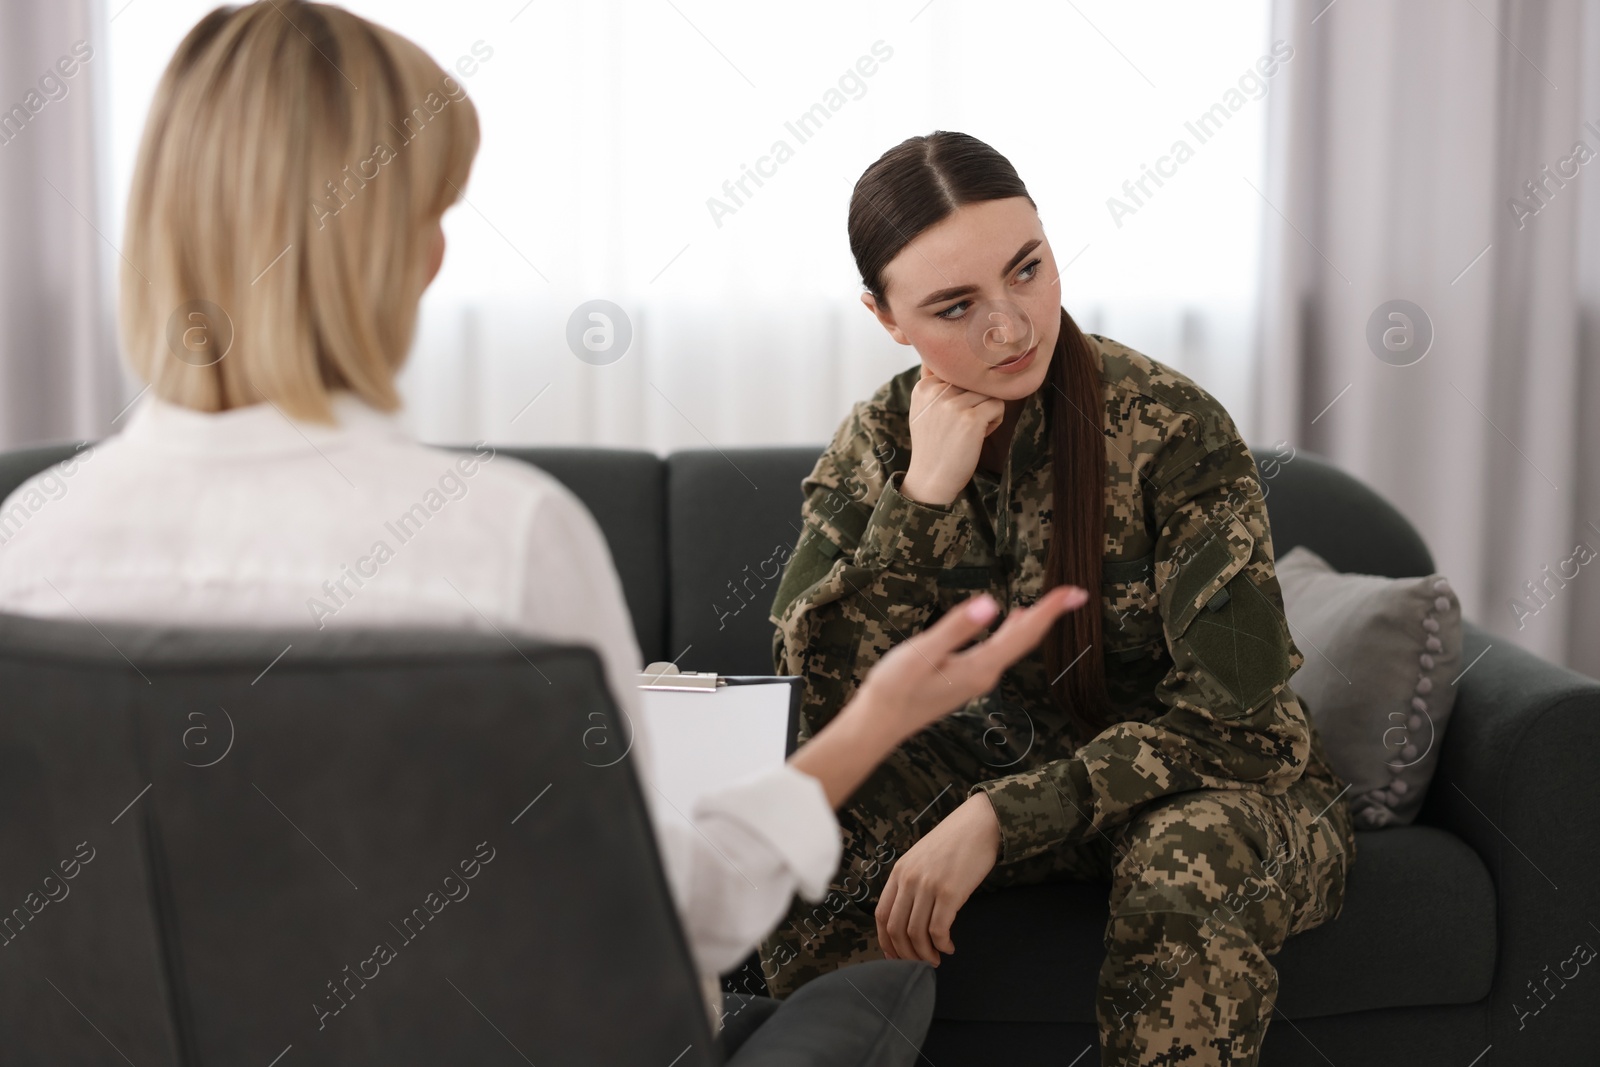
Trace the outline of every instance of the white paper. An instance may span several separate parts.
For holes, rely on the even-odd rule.
[[[652,781],[674,808],[687,817],[698,795],[784,764],[792,686],[786,682],[721,687],[713,692],[689,692],[641,689],[642,710],[654,762]]]

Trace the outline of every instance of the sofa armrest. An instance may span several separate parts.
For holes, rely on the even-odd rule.
[[[1600,789],[1595,788],[1595,759],[1600,753],[1600,682],[1540,659],[1507,640],[1466,622],[1462,663],[1471,665],[1460,680],[1455,706],[1443,740],[1438,769],[1419,820],[1444,828],[1465,840],[1483,859],[1496,885],[1499,952],[1485,1042],[1504,1043],[1516,1062],[1558,1062],[1600,1042],[1600,1015],[1581,1009],[1600,993],[1600,987],[1560,995],[1565,984],[1557,974],[1581,941],[1600,948],[1600,871]],[[1600,979],[1583,972],[1577,982],[1600,983]],[[1534,998],[1531,981],[1543,999]]]

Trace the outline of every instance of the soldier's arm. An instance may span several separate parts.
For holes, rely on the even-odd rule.
[[[902,496],[899,489],[909,455],[858,409],[842,427],[803,486],[802,529],[774,599],[774,669],[804,678],[800,741],[821,728],[853,694],[868,671],[891,647],[932,623],[939,611],[938,573],[962,560],[971,533],[968,520],[952,508],[933,508]]]
[[[1304,660],[1289,634],[1274,568],[1266,512],[1253,459],[1220,405],[1216,415],[1198,421],[1153,469],[1147,491],[1157,530],[1155,582],[1164,633],[1174,663],[1154,693],[1163,710],[1153,721],[1114,723],[1071,756],[1029,772],[980,784],[995,810],[1002,836],[1000,862],[1013,862],[1063,843],[1074,843],[1122,822],[1156,798],[1202,788],[1281,792],[1298,778],[1309,756],[1309,720],[1287,681]]]

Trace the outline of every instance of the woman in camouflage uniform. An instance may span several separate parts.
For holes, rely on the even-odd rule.
[[[1271,957],[1288,937],[1338,915],[1354,846],[1348,810],[1305,709],[1287,681],[1304,660],[1287,628],[1257,467],[1225,409],[1185,375],[1106,337],[1082,334],[1061,305],[1059,274],[1033,202],[1007,160],[963,133],[913,138],[882,156],[858,181],[850,207],[850,243],[867,289],[863,300],[898,343],[913,345],[921,361],[854,408],[805,482],[804,526],[774,602],[776,669],[806,678],[802,740],[826,724],[884,652],[977,590],[989,590],[1006,609],[1032,603],[1057,584],[1102,588],[1102,609],[1066,616],[1044,647],[1006,672],[997,690],[909,740],[856,792],[840,815],[846,858],[823,905],[796,905],[789,922],[763,944],[762,969],[777,996],[848,962],[879,957],[941,959],[955,914],[975,890],[1048,879],[1109,880],[1112,893],[1096,1006],[1105,1064],[1255,1064],[1278,989]]]

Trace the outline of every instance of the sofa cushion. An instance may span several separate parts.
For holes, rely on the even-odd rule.
[[[47,467],[64,460],[84,446],[85,442],[71,442],[50,444],[0,451],[0,501],[6,497],[24,482]]]
[[[802,479],[811,471],[821,450],[815,447],[739,449],[726,453],[713,449],[681,451],[668,456],[668,549],[671,561],[671,616],[668,659],[683,653],[680,668],[736,674],[771,674],[773,629],[769,615],[778,580],[799,534]]]
[[[1296,1020],[1370,1009],[1477,1002],[1489,993],[1496,955],[1496,898],[1489,875],[1478,855],[1455,836],[1431,827],[1414,826],[1357,834],[1357,857],[1349,872],[1343,911],[1336,920],[1290,938],[1273,962],[1280,973],[1279,1001],[1283,1014]],[[1065,882],[1011,888],[973,897],[961,911],[951,934],[958,951],[943,960],[938,973],[938,1019],[1093,1023],[1096,980],[1103,957],[1109,885]]]
[[[1400,577],[1430,574],[1435,568],[1425,542],[1406,517],[1363,482],[1315,454],[1286,447],[1271,450],[1252,447],[1266,499],[1275,554],[1279,559],[1297,545],[1306,545],[1341,572]]]
[[[662,459],[651,453],[633,450],[590,448],[501,448],[497,452],[537,466],[559,480],[581,500],[602,529],[620,578],[644,662],[650,662],[672,654],[665,651],[667,579],[665,486]]]
[[[1277,570],[1289,625],[1299,643],[1309,647],[1304,664],[1290,681],[1312,717],[1334,771],[1349,784],[1348,802],[1356,824],[1365,828],[1410,824],[1420,811],[1439,758],[1454,703],[1463,636],[1459,601],[1445,578],[1438,574],[1399,579],[1337,572],[1304,545],[1278,557]]]

